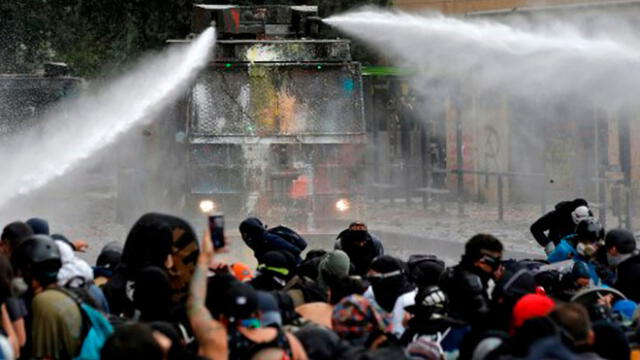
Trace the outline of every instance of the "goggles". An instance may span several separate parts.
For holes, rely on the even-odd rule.
[[[398,276],[402,274],[402,272],[401,270],[397,270],[388,273],[384,273],[369,275],[368,278],[372,280],[381,280],[389,278]]]
[[[501,258],[499,257],[494,257],[490,255],[486,254],[483,254],[482,258],[480,260],[490,267],[494,271],[498,270],[501,264]]]
[[[260,319],[256,318],[248,318],[250,319],[245,319],[240,321],[240,326],[253,329],[260,328],[262,324],[261,323]]]

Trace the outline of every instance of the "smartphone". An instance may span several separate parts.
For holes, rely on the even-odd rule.
[[[225,247],[224,230],[224,215],[213,215],[208,217],[208,221],[211,239],[214,249],[217,250]]]

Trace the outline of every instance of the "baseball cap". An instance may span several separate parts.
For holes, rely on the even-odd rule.
[[[233,274],[239,281],[244,282],[251,280],[254,276],[253,272],[249,266],[248,265],[241,262],[237,262],[232,264],[231,263],[230,269],[231,268]]]
[[[236,320],[243,320],[251,317],[258,311],[258,295],[256,290],[250,285],[235,281],[237,282],[232,283],[224,294],[222,294],[223,297],[221,313],[229,318],[232,322]]]
[[[282,317],[280,313],[280,309],[278,305],[277,301],[275,297],[269,293],[264,291],[257,291],[258,299],[258,307],[261,313],[261,323],[265,326],[270,326],[274,325],[281,326],[282,324]]]

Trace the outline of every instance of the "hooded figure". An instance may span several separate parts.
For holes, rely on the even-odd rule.
[[[408,260],[407,265],[408,269],[408,273],[412,280],[417,286],[422,288],[425,287],[438,285],[445,270],[445,262],[432,255],[411,255]]]
[[[355,222],[350,224],[349,228],[341,232],[338,236],[335,245],[335,249],[342,250],[349,256],[351,263],[354,267],[354,275],[365,276],[373,260],[378,257],[384,255],[384,249],[381,242],[368,232],[367,226],[363,223],[359,222]]]
[[[394,308],[397,299],[401,296],[414,290],[415,286],[410,281],[405,271],[403,261],[388,255],[385,255],[375,259],[371,265],[371,269],[369,273],[369,277],[376,302],[383,309],[388,312],[392,312]]]
[[[558,244],[563,237],[573,233],[577,224],[582,220],[593,215],[586,200],[578,198],[572,201],[564,201],[556,204],[555,209],[541,217],[531,225],[530,230],[533,236],[540,245],[544,248],[546,253],[550,254]]]
[[[339,279],[349,275],[350,265],[350,261],[348,256],[344,251],[338,250],[333,250],[323,257],[318,266],[318,276],[317,283],[323,291],[328,291],[331,286]]]
[[[164,321],[168,320],[171,304],[172,290],[168,270],[172,265],[172,257],[173,235],[172,230],[164,215],[156,214],[146,214],[137,221],[132,228],[127,237],[123,251],[120,265],[111,281],[106,284],[103,289],[114,314],[124,314],[131,317],[137,308],[142,314],[142,319],[146,321]]]
[[[277,235],[268,232],[265,225],[257,218],[252,217],[244,220],[239,226],[239,230],[241,234],[242,238],[246,245],[254,251],[254,255],[258,262],[261,262],[261,257],[266,253],[270,251],[289,251],[295,258],[298,265],[301,261],[300,255],[303,249],[301,249]]]
[[[104,246],[97,258],[95,267],[93,269],[95,284],[100,287],[107,283],[113,275],[114,270],[120,265],[122,254],[122,246],[117,242],[110,242]]]
[[[501,279],[497,281],[492,293],[492,318],[495,319],[491,328],[506,331],[510,328],[510,320],[513,308],[520,299],[527,294],[531,294],[536,293],[537,284],[533,275],[525,268],[519,269],[518,266],[506,269]]]

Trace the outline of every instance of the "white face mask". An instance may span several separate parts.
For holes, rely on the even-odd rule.
[[[608,253],[607,254],[607,261],[610,266],[615,267],[616,267],[625,260],[631,256],[629,255],[624,254],[612,255]]]

